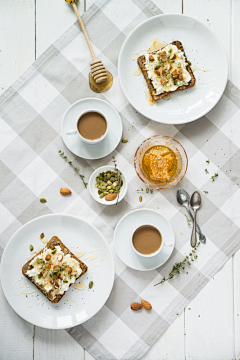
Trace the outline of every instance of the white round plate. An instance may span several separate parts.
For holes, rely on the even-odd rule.
[[[79,324],[83,323],[92,317],[103,307],[111,292],[114,280],[114,260],[109,245],[103,236],[96,228],[79,218],[70,215],[58,214],[52,214],[36,218],[23,226],[15,233],[7,245],[2,256],[1,269],[1,281],[3,290],[7,300],[16,313],[28,322],[41,327],[51,329],[63,329],[70,328]],[[21,290],[31,291],[37,288],[22,275],[22,266],[28,261],[27,258],[30,254],[29,246],[33,245],[35,251],[41,246],[45,246],[41,241],[39,237],[43,231],[49,241],[53,235],[58,236],[63,243],[72,251],[83,249],[90,250],[97,249],[99,256],[94,260],[90,261],[84,260],[85,256],[92,254],[95,252],[87,253],[81,259],[88,267],[88,271],[76,282],[78,283],[81,279],[86,286],[84,290],[78,290],[71,287],[66,293],[59,303],[55,304],[51,303],[39,290],[29,295],[20,295]],[[88,285],[91,280],[94,283],[93,288],[89,290]],[[39,294],[39,300],[44,299],[37,305],[37,294]],[[30,304],[36,307],[27,307]],[[71,302],[72,299],[78,303]],[[17,282],[11,289],[11,287],[17,281]],[[92,273],[91,268],[94,269]]]
[[[63,116],[61,130],[62,137],[65,144],[71,152],[78,156],[82,158],[91,160],[96,159],[102,158],[108,155],[116,148],[119,143],[122,136],[122,123],[121,118],[117,110],[109,103],[103,100],[96,98],[85,98],[87,99],[80,100],[71,105],[67,110]],[[108,131],[107,135],[104,140],[99,143],[93,145],[87,144],[82,140],[78,134],[72,135],[66,135],[66,132],[76,128],[76,122],[82,112],[93,109],[98,110],[104,114],[108,120]]]
[[[170,257],[173,251],[175,243],[175,237],[173,229],[169,221],[164,218],[161,214],[156,211],[149,209],[139,209],[130,212],[123,217],[116,226],[114,234],[114,243],[115,249],[119,257],[126,265],[135,270],[146,271],[152,270],[157,268],[164,264]],[[133,251],[131,242],[132,240],[132,235],[135,229],[141,226],[143,224],[150,224],[160,229],[163,240],[171,246],[164,246],[161,252],[154,257],[146,258],[142,257]]]
[[[110,165],[106,165],[99,168],[94,171],[91,176],[89,180],[89,186],[88,186],[90,193],[95,200],[100,203],[104,205],[113,205],[117,203],[117,198],[111,201],[104,200],[106,199],[104,198],[99,198],[98,191],[98,189],[94,186],[96,182],[96,177],[100,174],[98,173],[109,171],[107,170],[115,171],[115,167]],[[126,194],[127,190],[127,181],[122,171],[119,169],[121,171],[122,175],[123,184],[120,191],[119,196],[118,202],[119,202],[123,199]]]
[[[119,54],[118,69],[119,78],[122,89],[129,102],[143,115],[155,121],[167,124],[177,124],[188,123],[201,117],[211,110],[216,104],[222,95],[227,82],[228,68],[226,53],[222,45],[216,36],[211,32],[209,28],[197,20],[189,16],[174,14],[167,14],[153,17],[145,21],[135,28],[126,39]],[[145,53],[140,51],[138,55],[134,55],[135,61],[131,60],[129,53],[141,50],[147,48],[150,44],[154,36],[170,44],[174,40],[180,40],[185,48],[185,53],[192,64],[197,66],[212,69],[209,72],[195,71],[196,84],[194,88],[181,91],[171,94],[171,99],[167,101],[161,99],[152,106],[147,103],[144,91],[146,88],[143,83],[143,76],[134,76],[131,74],[132,70],[137,68],[137,57]],[[200,82],[207,82],[211,82],[200,85]]]

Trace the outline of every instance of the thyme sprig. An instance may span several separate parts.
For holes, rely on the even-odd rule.
[[[122,184],[122,174],[118,168],[117,166],[117,162],[114,156],[112,156],[112,162],[114,163],[115,171],[117,175],[117,179],[118,185],[117,183],[118,188],[117,193],[117,200],[116,205],[118,204],[120,191]]]
[[[189,226],[191,225],[191,221],[186,214],[184,214],[186,218],[187,222]]]
[[[218,173],[215,173],[211,178],[212,181],[215,181],[215,178],[218,177]]]
[[[179,276],[181,271],[185,270],[186,267],[191,265],[193,261],[195,261],[198,257],[196,254],[196,252],[200,244],[200,242],[198,242],[196,246],[189,254],[189,255],[184,258],[182,262],[176,263],[174,264],[172,269],[170,273],[169,274],[168,278],[163,277],[163,279],[158,283],[153,286],[156,286],[162,284],[166,281],[170,280],[171,279],[175,276]]]
[[[140,190],[136,190],[136,192],[144,192],[148,193],[153,194],[153,189],[146,188],[146,189],[141,188]]]
[[[81,179],[86,189],[88,184],[84,179],[86,177],[79,172],[80,168],[79,167],[75,167],[73,164],[73,162],[69,160],[65,154],[60,149],[58,152],[62,158],[68,162],[68,164],[72,166],[75,172],[77,172],[77,173]]]

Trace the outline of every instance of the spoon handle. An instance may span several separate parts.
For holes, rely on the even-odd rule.
[[[196,246],[197,242],[196,227],[196,210],[194,210],[194,219],[192,232],[191,239],[191,246],[194,248]]]
[[[206,239],[204,235],[203,235],[201,230],[200,227],[196,221],[196,230],[199,235],[201,235]],[[190,208],[185,207],[188,212],[188,213],[191,218],[192,222],[194,221],[194,218],[190,210],[188,209]]]

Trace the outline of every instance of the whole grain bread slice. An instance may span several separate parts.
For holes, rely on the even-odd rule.
[[[64,255],[70,254],[72,258],[73,258],[78,261],[82,270],[82,272],[76,280],[86,273],[86,272],[88,268],[86,264],[85,264],[72,253],[62,242],[57,236],[53,236],[42,250],[40,251],[32,258],[25,264],[23,265],[22,270],[23,275],[31,281],[48,299],[50,301],[53,303],[58,303],[62,298],[66,292],[66,290],[62,295],[58,294],[56,295],[55,299],[52,299],[49,293],[47,293],[43,286],[44,285],[37,284],[32,277],[29,277],[26,273],[27,271],[32,269],[32,267],[30,263],[34,258],[43,252],[45,248],[55,249],[55,246],[60,246],[61,250],[63,251]],[[72,285],[70,283],[69,287]]]
[[[183,52],[185,59],[188,65],[186,67],[187,71],[189,72],[191,76],[191,80],[189,81],[188,85],[184,85],[179,87],[174,91],[165,92],[161,94],[157,95],[156,96],[156,91],[152,84],[151,80],[148,78],[148,74],[146,69],[145,68],[145,56],[141,55],[137,60],[139,67],[141,70],[144,76],[147,83],[148,88],[152,97],[154,101],[157,101],[170,94],[178,91],[187,89],[193,86],[194,86],[196,80],[192,70],[187,60],[187,59],[182,43],[179,41],[174,41],[170,44],[177,46],[179,50]],[[156,51],[151,54],[157,53],[160,49]]]

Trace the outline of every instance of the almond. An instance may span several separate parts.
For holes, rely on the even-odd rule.
[[[72,193],[71,190],[70,190],[67,188],[61,188],[60,191],[61,194],[64,195],[70,195]]]
[[[70,267],[66,267],[66,271],[68,272],[69,275],[72,271],[72,268]]]
[[[114,200],[117,196],[117,194],[115,193],[109,193],[109,194],[105,196],[105,200],[110,201]]]
[[[150,311],[152,308],[151,304],[148,302],[144,300],[141,300],[141,303],[144,308],[148,311]]]
[[[60,270],[60,266],[58,265],[54,265],[53,268],[53,270],[59,271]]]
[[[141,310],[143,307],[143,305],[139,303],[132,303],[131,305],[131,309],[135,311]]]
[[[49,254],[47,254],[45,258],[46,261],[49,261],[51,259],[51,255]]]

